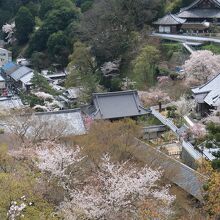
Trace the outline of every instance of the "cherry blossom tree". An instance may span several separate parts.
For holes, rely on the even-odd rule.
[[[34,95],[43,100],[44,101],[44,105],[36,105],[32,108],[35,110],[38,109],[42,111],[46,111],[45,112],[58,110],[60,109],[60,105],[62,105],[59,101],[55,100],[54,96],[50,95],[49,93],[41,92],[33,92],[33,96]]]
[[[43,140],[56,140],[63,136],[65,136],[67,131],[69,128],[69,122],[62,119],[63,118],[58,118],[57,120],[53,120],[53,117],[52,117],[48,115],[46,117],[48,118],[43,117],[39,117],[38,115],[27,112],[23,109],[19,114],[15,112],[10,112],[2,118],[3,125],[6,132],[16,137],[17,141],[21,143],[25,148],[32,146],[32,143],[36,143]]]
[[[169,96],[166,92],[164,92],[160,89],[156,88],[153,88],[148,91],[139,91],[138,94],[140,98],[140,99],[144,105],[149,106],[151,105],[155,105],[159,104],[159,111],[161,111],[162,105],[162,103],[169,102],[171,100]]]
[[[32,93],[39,98],[41,98],[45,100],[49,99],[54,100],[54,97],[51,95],[47,93],[43,92],[34,92],[36,93]]]
[[[147,167],[139,168],[136,167],[128,161],[121,164],[119,163],[112,163],[108,155],[104,155],[98,171],[94,175],[90,177],[88,183],[83,188],[71,190],[71,201],[64,201],[60,206],[61,210],[63,210],[65,216],[66,210],[71,220],[74,219],[75,211],[73,210],[81,210],[88,219],[115,219],[125,217],[126,215],[131,216],[137,215],[137,206],[138,202],[146,200],[151,198],[151,199],[163,201],[164,206],[158,206],[158,212],[166,216],[170,215],[172,213],[170,207],[175,198],[175,197],[169,194],[168,186],[159,188],[157,182],[161,179],[162,172],[157,170],[153,170]]]
[[[19,218],[20,217],[24,217],[24,215],[22,213],[27,206],[26,196],[22,196],[20,200],[21,200],[21,202],[13,201],[11,203],[9,209],[7,213],[7,216],[9,220],[15,220]],[[29,205],[33,204],[31,203],[27,204]]]
[[[37,104],[39,105],[35,105],[33,108],[33,110],[39,110],[47,112],[49,112],[49,108],[45,106],[41,105]]]
[[[210,114],[205,118],[204,117],[203,122],[208,123],[212,122],[215,123],[220,124],[220,108],[217,108],[219,109],[212,110]]]
[[[191,99],[187,99],[186,96],[181,96],[179,100],[178,100],[173,104],[176,106],[177,110],[176,109],[177,113],[181,116],[181,118],[186,115],[190,113],[190,111],[192,111],[196,106],[195,100]]]
[[[15,30],[15,22],[14,22],[10,24],[6,23],[6,24],[2,26],[2,29],[3,33],[7,34],[6,39],[8,44],[9,43],[13,43],[15,40],[14,34]]]
[[[161,76],[157,77],[157,79],[158,83],[163,84],[164,84],[170,81],[170,77],[168,76]]]
[[[2,120],[4,125],[5,130],[9,133],[13,134],[14,135],[23,143],[25,143],[27,138],[28,131],[33,123],[32,115],[27,115],[29,116],[25,118],[21,116],[21,115],[25,114],[25,110],[23,108],[18,116],[15,112],[9,111],[8,111]]]
[[[169,187],[168,185],[161,187],[158,184],[162,176],[162,172],[158,170],[153,170],[146,166],[140,168],[130,161],[128,161],[121,163],[115,163],[111,162],[111,159],[107,153],[102,158],[98,167],[91,164],[92,162],[87,163],[87,167],[89,163],[93,168],[92,171],[87,174],[84,180],[81,175],[72,175],[74,167],[83,168],[82,161],[88,161],[88,158],[82,155],[79,147],[73,148],[69,148],[63,145],[55,143],[48,142],[39,147],[38,147],[36,152],[37,158],[37,166],[43,173],[47,174],[49,178],[53,177],[57,179],[60,186],[62,186],[65,192],[65,197],[64,201],[60,203],[59,210],[66,219],[78,219],[79,215],[83,215],[87,219],[107,219],[120,218],[128,216],[138,216],[138,211],[139,203],[151,199],[158,201],[161,201],[161,205],[158,205],[158,212],[164,216],[168,216],[172,214],[171,205],[175,198],[175,197],[169,194]]]
[[[80,157],[80,148],[76,146],[76,149],[69,149],[63,145],[54,143],[54,142],[49,141],[42,143],[41,147],[38,147],[36,152],[37,154],[38,159],[37,163],[36,163],[39,169],[44,172],[47,172],[56,177],[63,177],[66,175],[65,172],[67,168],[71,165],[72,165],[81,161],[84,157]]]
[[[84,123],[87,130],[89,130],[93,123],[94,123],[94,119],[90,116],[86,115],[85,117],[84,115]]]
[[[183,68],[185,72],[186,80],[188,84],[196,84],[203,83],[217,75],[219,73],[220,65],[220,55],[216,55],[211,52],[211,51],[206,50],[202,50],[200,51],[196,51],[192,53],[189,60],[187,60],[183,66]]]
[[[190,126],[190,131],[193,136],[197,139],[199,139],[204,138],[207,133],[206,130],[205,125],[204,125],[200,123],[198,123],[194,124],[191,128]]]
[[[120,70],[119,69],[121,61],[121,59],[117,59],[119,60],[115,60],[111,62],[111,61],[104,63],[101,67],[101,72],[102,72],[104,76],[108,77],[111,76],[118,75]]]

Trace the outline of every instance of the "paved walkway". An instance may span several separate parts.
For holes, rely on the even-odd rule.
[[[180,134],[179,130],[170,119],[168,119],[161,114],[152,107],[150,108],[151,110],[153,115],[165,125],[169,127],[174,133],[178,138],[179,140],[180,138]],[[193,145],[191,143],[184,140],[182,140],[181,144],[184,149],[195,159],[193,160],[198,160],[202,159],[202,155],[199,151],[195,150]]]
[[[177,136],[179,136],[177,130],[178,132],[178,129],[170,119],[168,119],[161,114],[152,107],[149,109],[151,109],[151,113],[159,120],[165,125],[169,127]]]
[[[152,36],[157,36],[165,39],[177,41],[181,42],[185,42],[190,41],[190,44],[192,44],[194,43],[192,42],[199,43],[211,42],[220,44],[220,39],[211,37],[201,37],[197,36],[181,35],[166,34],[154,33],[153,32]]]
[[[191,54],[194,52],[194,49],[186,43],[182,43],[182,44],[184,47],[184,49],[185,47],[187,51]]]

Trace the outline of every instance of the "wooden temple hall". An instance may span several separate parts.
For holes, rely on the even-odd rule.
[[[154,24],[157,28],[157,31],[161,33],[188,33],[186,32],[193,33],[205,33],[210,32],[210,28],[213,24],[218,25],[220,25],[220,0],[197,0],[187,7],[180,9],[180,12],[176,14],[170,14],[170,13],[166,15],[162,18],[158,19]]]

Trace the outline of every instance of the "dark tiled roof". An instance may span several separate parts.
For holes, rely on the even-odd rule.
[[[179,17],[184,18],[205,18],[203,19],[208,18],[220,18],[220,9],[190,9],[192,10],[181,11],[178,15]]]
[[[97,93],[93,94],[93,105],[88,109],[91,116],[95,119],[109,119],[120,118],[136,116],[147,114],[149,113],[149,110],[144,109],[141,105],[139,99],[137,92],[138,91],[132,91],[128,90],[130,91],[111,92],[107,93]]]
[[[177,17],[176,15],[170,14],[165,15],[163,18],[158,19],[155,23],[154,21],[154,24],[159,25],[175,25],[182,24],[187,20]]]
[[[213,3],[214,7],[210,8],[199,7],[198,5],[202,3],[205,0],[197,0],[188,6],[179,10],[181,11],[178,13],[178,17],[185,18],[219,18],[220,16],[220,0],[209,0],[212,5]],[[207,3],[205,2],[205,4],[209,4]]]
[[[193,3],[188,6],[184,8],[180,9],[180,12],[186,11],[191,9],[194,8],[203,1],[205,0],[195,0]],[[220,7],[220,0],[208,0],[216,6],[216,7]]]

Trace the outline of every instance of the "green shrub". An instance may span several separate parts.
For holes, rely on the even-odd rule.
[[[215,137],[216,142],[220,142],[220,132],[218,133],[216,133],[214,137]]]
[[[47,80],[44,76],[36,72],[35,72],[33,77],[31,81],[33,85],[34,88],[37,88],[46,93],[48,93],[52,95],[58,95],[59,93],[51,87],[51,86]]]
[[[173,72],[174,73],[170,73],[170,75],[169,75],[172,80],[176,80],[178,78],[178,74]]]
[[[218,151],[213,153],[213,157],[214,155],[215,157],[220,158],[220,150]]]
[[[172,58],[171,57],[173,56],[174,51],[172,50],[168,50],[167,52],[167,56],[168,60]]]
[[[83,13],[84,12],[90,9],[93,3],[93,1],[89,0],[90,1],[86,1],[81,5],[81,9]]]
[[[190,116],[192,119],[197,119],[197,114],[193,112],[192,113],[191,111]]]
[[[162,124],[158,119],[153,116],[141,116],[139,117],[138,118],[138,123],[142,125],[143,126],[147,126],[158,125],[162,125]]]
[[[170,118],[175,118],[176,116],[175,110],[168,110],[167,117]]]
[[[207,128],[209,132],[210,133],[214,135],[217,135],[215,134],[220,133],[220,125],[215,124],[215,123],[212,122],[208,124],[207,127]]]
[[[122,82],[121,84],[122,80],[118,77],[113,77],[111,80],[111,85],[110,90],[113,91],[120,91],[121,89]]]
[[[220,46],[216,44],[210,44],[208,45],[202,46],[201,49],[204,50],[208,50],[216,54],[220,54]]]
[[[163,43],[162,45],[162,49],[166,51],[170,51],[177,52],[182,49],[182,46],[178,43]]]
[[[44,105],[44,101],[36,96],[31,94],[28,94],[20,93],[20,96],[23,102],[29,105],[31,106],[29,107],[34,107],[36,105]]]
[[[203,190],[206,191],[209,189],[209,186],[206,182],[203,186]]]
[[[29,100],[30,107],[34,107],[36,105],[43,105],[44,103],[44,101],[36,96],[32,95],[29,97],[28,98],[28,102]]]
[[[178,52],[178,51],[182,50],[182,46],[178,43],[163,43],[161,47],[161,49],[167,60],[169,60],[172,56],[174,52]]]
[[[212,167],[215,169],[220,169],[220,159],[216,159],[212,161]]]
[[[163,68],[160,67],[159,70],[159,75],[165,76],[169,76],[171,73],[171,71],[169,69]]]
[[[214,145],[210,142],[206,142],[206,146],[205,144],[206,148],[212,148],[213,146]]]
[[[167,109],[165,110],[170,111],[175,111],[177,109],[176,106],[169,106],[165,108]]]

